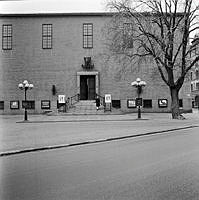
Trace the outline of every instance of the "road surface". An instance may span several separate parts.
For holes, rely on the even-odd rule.
[[[199,128],[183,130],[156,135],[102,143],[86,145],[54,150],[15,155],[4,157],[0,157],[0,199],[3,200],[88,200],[195,200],[199,198]]]

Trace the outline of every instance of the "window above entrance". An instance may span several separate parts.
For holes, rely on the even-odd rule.
[[[93,24],[91,23],[84,23],[83,26],[83,48],[93,48]]]

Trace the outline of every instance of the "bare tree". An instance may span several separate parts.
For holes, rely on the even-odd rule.
[[[121,54],[129,58],[133,58],[137,57],[141,58],[146,57],[152,57],[159,72],[162,79],[169,88],[171,97],[171,110],[173,119],[180,119],[181,117],[179,107],[179,92],[185,80],[186,75],[189,71],[199,59],[199,55],[192,59],[190,59],[190,53],[197,47],[194,45],[190,45],[190,35],[199,28],[199,24],[197,20],[197,13],[199,6],[195,5],[192,0],[137,0],[136,2],[131,0],[114,0],[108,3],[108,6],[114,11],[115,15],[113,19],[114,22],[112,28],[109,32],[112,38],[111,47],[111,51]],[[131,22],[133,25],[129,33],[125,32],[125,27],[121,28],[121,22]],[[125,42],[129,39],[133,41]],[[127,28],[131,25],[126,24]],[[130,48],[132,44],[134,48]]]

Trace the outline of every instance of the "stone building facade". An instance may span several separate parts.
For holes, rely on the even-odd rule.
[[[126,66],[110,55],[106,44],[106,40],[103,29],[112,17],[111,13],[55,13],[51,14],[0,14],[0,36],[2,39],[0,41],[1,50],[0,55],[0,114],[18,114],[23,112],[22,103],[24,99],[24,92],[18,89],[18,84],[26,80],[34,84],[34,88],[27,92],[27,97],[30,102],[30,113],[43,113],[46,109],[57,110],[57,105],[58,95],[65,95],[67,98],[80,93],[80,100],[94,100],[96,93],[102,96],[106,94],[111,94],[113,106],[119,107],[121,110],[129,112],[137,112],[137,108],[133,104],[137,96],[136,89],[131,86],[131,82],[135,81],[139,77],[147,83],[142,93],[143,103],[142,112],[169,112],[171,103],[169,89],[161,79],[155,67],[152,59],[141,60],[137,65],[133,64]],[[186,94],[190,94],[190,84],[185,84],[180,92],[181,105],[183,110],[191,111],[191,98]]]
[[[199,107],[199,102],[198,104],[199,100],[199,62],[197,62],[192,68],[190,73],[191,85],[191,89],[192,103],[192,107]],[[197,57],[199,54],[199,34],[196,34],[192,42],[192,44],[194,47],[192,52],[191,53],[191,59],[194,59],[196,55]]]

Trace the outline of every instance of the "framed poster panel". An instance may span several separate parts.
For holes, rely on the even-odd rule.
[[[10,109],[19,109],[19,101],[10,101]]]
[[[50,100],[41,100],[41,109],[50,109]]]
[[[127,107],[130,108],[136,108],[136,100],[134,99],[128,99],[127,102]]]
[[[22,108],[31,109],[35,109],[35,101],[29,100],[25,101],[22,101]]]
[[[159,108],[164,108],[168,107],[168,100],[166,99],[158,99],[158,104]]]

